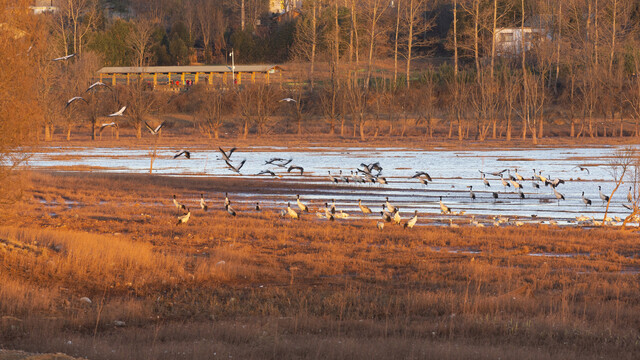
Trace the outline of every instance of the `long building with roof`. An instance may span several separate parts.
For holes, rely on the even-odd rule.
[[[153,84],[154,88],[158,86],[166,85],[182,87],[186,84],[197,84],[202,81],[205,81],[211,85],[218,83],[227,84],[231,82],[232,77],[234,83],[240,85],[244,81],[269,83],[272,76],[279,76],[283,70],[279,65],[237,65],[233,66],[227,65],[203,65],[201,66],[159,66],[137,67],[102,67],[97,73],[101,81],[111,82],[111,85],[124,84],[129,84],[131,80],[141,78],[148,81]]]

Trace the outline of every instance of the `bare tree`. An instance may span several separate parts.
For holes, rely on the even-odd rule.
[[[212,138],[219,139],[219,133],[220,129],[224,124],[224,113],[223,109],[232,106],[225,101],[225,97],[222,91],[215,89],[209,89],[202,92],[201,96],[197,104],[198,109],[196,115],[198,118],[197,124],[200,131],[210,139]]]
[[[59,15],[59,24],[58,31],[64,37],[63,41],[66,46],[70,42],[73,53],[81,54],[83,50],[83,44],[86,37],[98,20],[99,15],[97,7],[98,5],[95,0],[60,0],[58,13]],[[70,36],[70,40],[66,39]],[[65,51],[68,49],[65,46]]]
[[[157,95],[149,85],[141,81],[137,81],[121,90],[124,92],[123,97],[127,106],[127,118],[136,131],[136,139],[142,139],[142,130],[149,116],[160,108],[160,103]]]
[[[384,13],[387,7],[387,2],[383,0],[367,0],[366,4],[367,10],[365,13],[368,31],[369,41],[368,48],[369,46],[368,56],[367,73],[365,83],[365,87],[368,87],[370,82],[374,59],[374,52],[376,41],[380,33],[378,28],[378,24]]]
[[[611,201],[614,195],[624,181],[628,171],[630,171],[633,165],[638,163],[638,153],[636,149],[632,147],[627,147],[622,149],[616,150],[608,165],[610,173],[614,181],[615,186],[608,198],[606,207],[602,223],[604,225],[606,221]]]
[[[126,41],[129,46],[134,52],[135,66],[142,67],[147,66],[150,56],[150,49],[152,45],[152,35],[157,23],[155,19],[145,18],[139,18],[133,25],[133,27]]]

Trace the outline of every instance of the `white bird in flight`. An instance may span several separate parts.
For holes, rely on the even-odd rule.
[[[112,114],[106,116],[110,117],[121,116],[122,116],[127,107],[125,106],[123,106],[120,110]]]
[[[111,90],[113,89],[104,83],[99,81],[97,82],[96,82],[87,88],[88,89],[84,91],[87,92],[97,87],[102,86],[107,88]]]
[[[72,54],[57,58],[56,58],[51,61],[64,61],[69,59],[75,56],[76,56],[75,52],[74,54]]]
[[[146,122],[145,121],[145,125],[147,129],[152,133],[150,134],[157,135],[160,130],[164,125],[164,122],[163,122],[155,128],[153,128]]]
[[[77,96],[68,100],[66,105],[65,108],[69,106],[72,103],[78,100],[81,100],[88,104],[87,100],[79,96]]]
[[[280,102],[298,102],[295,99],[287,97],[288,98],[284,98],[280,100],[278,101]]]

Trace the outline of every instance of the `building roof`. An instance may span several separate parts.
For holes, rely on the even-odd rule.
[[[277,65],[235,65],[234,69],[229,65],[205,65],[203,66],[160,66],[138,67],[104,67],[97,72],[100,74],[121,74],[160,73],[208,73],[212,72],[216,73],[237,72],[259,72],[264,73],[268,72],[283,71],[281,67]]]

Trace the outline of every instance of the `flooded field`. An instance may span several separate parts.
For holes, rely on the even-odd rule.
[[[228,189],[236,204],[247,206],[259,201],[264,208],[281,209],[289,200],[293,205],[297,193],[314,210],[335,199],[337,209],[356,217],[360,215],[357,205],[359,199],[376,213],[387,198],[408,218],[416,209],[421,217],[420,223],[449,224],[449,219],[461,224],[472,221],[474,216],[486,223],[495,216],[501,216],[510,222],[556,222],[560,224],[574,224],[579,216],[602,220],[606,205],[599,197],[599,185],[604,194],[610,194],[614,187],[610,163],[617,147],[546,149],[519,149],[476,151],[435,150],[431,151],[385,148],[374,149],[313,147],[300,150],[268,147],[253,147],[236,150],[231,157],[233,166],[238,166],[242,160],[246,161],[238,174],[230,170],[217,149],[193,148],[190,159],[172,157],[178,149],[160,148],[153,167],[153,173],[169,176],[228,177],[254,178],[257,182],[264,181],[265,189],[258,192]],[[150,151],[126,148],[47,148],[32,157],[28,166],[37,169],[52,169],[66,171],[118,172],[145,173],[149,171]],[[377,161],[382,168],[380,176],[386,178],[388,184],[358,182],[357,169]],[[624,184],[612,199],[609,213],[612,218],[623,218],[630,212],[625,206],[630,184]],[[565,182],[556,188],[566,199],[558,201],[552,188],[533,178],[533,169],[551,180],[560,178]],[[521,181],[523,198],[513,186],[503,187],[498,171],[506,178],[517,173],[525,179]],[[273,157],[293,159],[285,168],[264,163]],[[418,171],[426,171],[433,179],[426,185],[411,177]],[[439,197],[458,216],[440,214]],[[301,176],[298,170],[286,171],[291,164],[305,168]],[[585,206],[581,193],[593,202],[591,206]],[[222,194],[206,194],[215,203]],[[480,171],[485,173],[490,186],[484,185]],[[257,175],[264,170],[271,170],[275,175]],[[335,183],[330,180],[329,172],[341,181]],[[471,198],[468,186],[472,186],[476,199]]]

